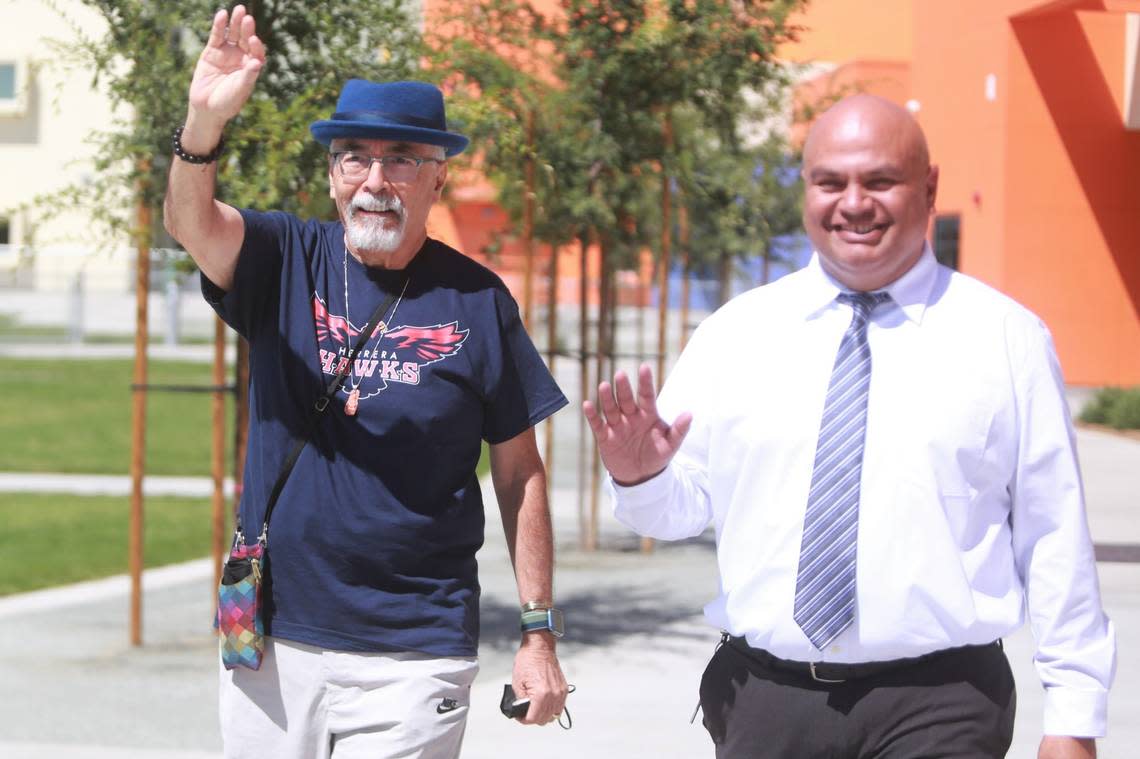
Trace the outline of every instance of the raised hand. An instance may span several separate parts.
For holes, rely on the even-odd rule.
[[[265,47],[255,33],[255,22],[242,5],[236,5],[231,15],[223,9],[215,14],[207,43],[201,54],[195,69],[190,89],[189,101],[191,113],[199,119],[204,119],[218,128],[239,113],[252,91],[265,60]]]
[[[671,425],[662,420],[657,410],[652,372],[648,364],[642,364],[638,373],[638,385],[636,397],[627,374],[620,371],[615,374],[613,384],[602,382],[598,388],[599,397],[598,406],[587,400],[583,404],[583,412],[598,444],[601,460],[618,485],[634,485],[649,479],[663,470],[678,450],[692,422],[691,413],[682,413]]]

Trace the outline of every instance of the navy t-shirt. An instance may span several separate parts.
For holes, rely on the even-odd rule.
[[[300,220],[286,213],[242,211],[246,231],[232,289],[226,294],[203,276],[203,293],[222,318],[250,342],[250,431],[240,510],[247,543],[257,540],[268,496],[294,438],[310,437],[273,511],[268,536],[266,624],[268,634],[329,649],[361,651],[416,651],[443,656],[474,656],[478,640],[479,589],[475,553],[483,543],[484,511],[475,470],[483,440],[499,444],[521,433],[567,404],[522,326],[516,302],[496,274],[440,242],[429,239],[404,271],[373,270],[345,253],[342,224]],[[313,407],[375,309],[391,294],[398,298],[383,317],[388,330],[370,336],[337,395],[313,427]],[[356,415],[345,414],[345,402],[353,386],[360,393]]]

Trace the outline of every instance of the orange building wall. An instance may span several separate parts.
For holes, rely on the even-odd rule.
[[[793,106],[795,118],[792,123],[790,137],[791,145],[802,146],[811,122],[810,114],[820,112],[843,97],[857,92],[874,94],[903,106],[911,96],[911,68],[909,63],[901,61],[856,60],[840,65],[832,70],[800,83],[793,90]]]
[[[898,87],[862,87],[900,103],[913,98],[941,175],[937,212],[961,214],[960,269],[1006,292],[1041,316],[1053,333],[1069,384],[1140,384],[1140,195],[1131,189],[1140,173],[1140,133],[1125,131],[1121,112],[1124,60],[1124,10],[1140,10],[1140,3],[1094,0],[906,0],[906,9],[858,0],[814,0],[802,20],[808,28],[799,44],[781,50],[787,60],[832,61],[841,67],[801,89],[816,94],[830,83],[873,79],[867,74],[885,58],[910,59],[909,78],[899,77]],[[986,79],[994,76],[994,100],[986,97]]]
[[[960,269],[1003,290],[1004,230],[1007,210],[1005,161],[1007,100],[1010,87],[1007,56],[1009,31],[999,0],[958,0],[954,2],[917,2],[915,10],[915,58],[912,65],[912,95],[921,106],[917,116],[928,138],[932,159],[940,168],[940,183],[936,206],[938,214],[961,214]],[[986,100],[986,78],[993,74],[997,100]]]
[[[478,156],[465,155],[463,160],[453,163],[444,200],[432,209],[428,222],[428,233],[494,270],[502,279],[518,302],[523,313],[540,314],[549,300],[550,246],[535,242],[534,247],[531,305],[528,310],[525,282],[526,256],[519,229],[496,203],[497,190],[480,171]],[[558,302],[565,304],[578,303],[582,251],[576,243],[557,250],[558,277]],[[466,12],[463,0],[425,0],[423,4],[425,24],[435,25],[432,30],[448,34],[448,28],[439,24],[450,15]],[[601,257],[596,247],[590,247],[586,256],[589,303],[597,304]],[[528,0],[539,13],[555,18],[561,15],[560,0]],[[644,271],[638,277],[647,282],[649,274]],[[630,293],[622,293],[623,302],[629,302]],[[493,254],[488,254],[487,247],[498,248]]]
[[[855,59],[866,58],[906,61],[912,58],[913,0],[809,0],[805,10],[793,16],[792,23],[802,27],[798,41],[782,46],[776,56],[783,60],[802,63],[813,62],[844,63]]]
[[[1023,85],[1010,103],[1010,140],[1007,160],[1008,192],[1006,290],[1042,315],[1053,331],[1069,382],[1077,384],[1140,384],[1140,204],[1133,186],[1140,173],[1140,133],[1125,131],[1120,106],[1124,64],[1124,15],[1071,12],[1014,23],[1015,45],[1010,48],[1011,74]],[[1033,134],[1033,141],[1022,142],[1011,138],[1020,133]]]
[[[1140,384],[1140,202],[1132,188],[1140,171],[1140,134],[1125,131],[1120,110],[1123,94],[1124,15],[1104,11],[1105,2],[1089,0],[1069,4],[1048,0],[813,0],[799,21],[806,27],[798,43],[782,47],[779,56],[788,61],[830,62],[839,66],[803,88],[802,94],[820,94],[859,82],[862,88],[901,103],[913,98],[941,175],[937,212],[961,214],[960,269],[1013,296],[1042,317],[1053,333],[1068,383],[1081,385]],[[477,258],[487,240],[504,228],[506,219],[475,198],[450,208],[445,227],[460,249]],[[578,254],[573,246],[559,256],[564,283],[577,278]],[[516,266],[497,267],[521,298]],[[504,258],[518,260],[518,243],[505,245]],[[1140,10],[1140,5],[1114,0],[1113,10]],[[995,99],[986,98],[986,79],[993,75]],[[536,267],[545,272],[549,253],[543,250]],[[577,294],[565,292],[567,303]]]
[[[953,3],[916,2],[913,94],[921,103],[920,118],[942,171],[938,211],[961,213],[961,270],[994,285],[1036,312],[1052,330],[1069,384],[1140,384],[1140,247],[1139,206],[1127,184],[1140,170],[1140,135],[1124,131],[1120,107],[1123,82],[1124,16],[1118,13],[1062,11],[1009,20],[1043,3],[1020,0],[961,0]],[[986,74],[996,75],[996,100],[987,102],[984,93]]]

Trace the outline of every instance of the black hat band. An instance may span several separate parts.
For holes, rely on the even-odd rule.
[[[417,117],[409,114],[397,114],[375,111],[344,111],[334,113],[331,119],[335,121],[348,121],[367,122],[381,124],[395,124],[413,126],[436,130],[446,131],[446,126],[442,126],[436,120]]]

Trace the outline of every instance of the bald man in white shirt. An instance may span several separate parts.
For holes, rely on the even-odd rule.
[[[1094,758],[1096,738],[1105,734],[1107,695],[1115,667],[1115,633],[1102,607],[1063,381],[1048,330],[1033,314],[1000,293],[936,263],[925,237],[939,182],[921,130],[909,113],[888,101],[860,94],[841,101],[815,122],[804,149],[804,224],[816,252],[806,269],[732,300],[699,326],[656,400],[650,369],[642,365],[636,385],[621,371],[583,408],[612,479],[617,518],[643,535],[670,541],[716,529],[721,592],[704,613],[724,634],[701,682],[701,704],[718,759],[858,757],[906,759],[1003,757],[1011,742],[1016,699],[1013,678],[999,642],[1029,619],[1037,641],[1036,665],[1047,695],[1039,759]]]

